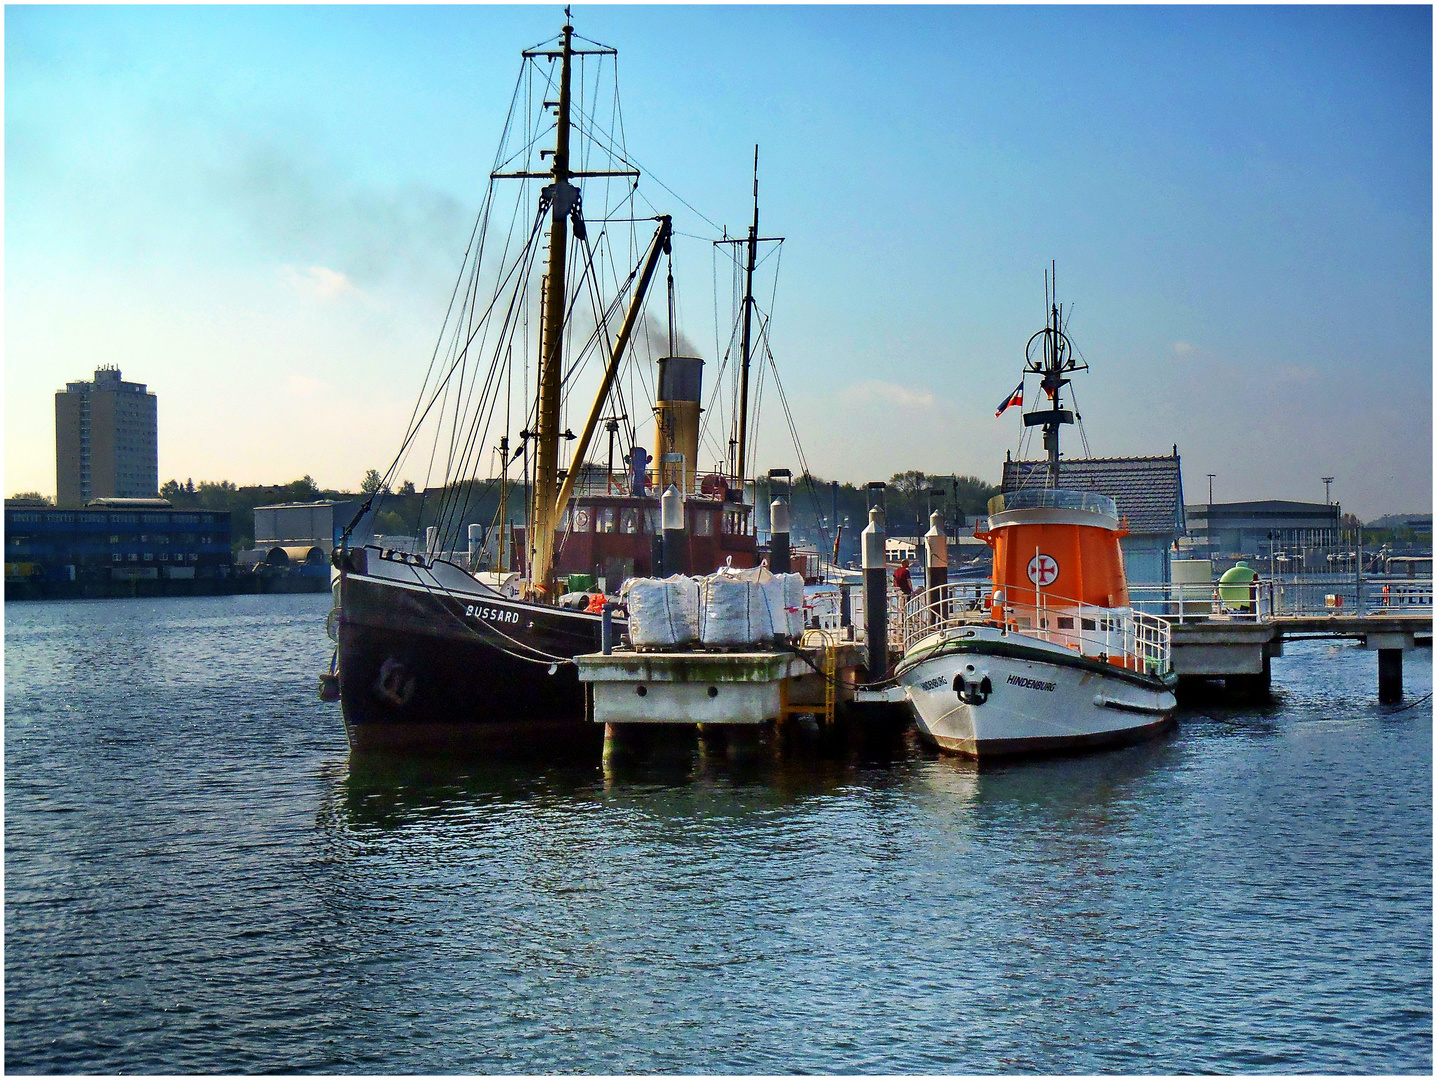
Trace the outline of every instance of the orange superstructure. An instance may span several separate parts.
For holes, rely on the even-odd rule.
[[[1102,608],[1127,608],[1129,601],[1120,540],[1128,532],[1119,520],[1112,499],[1090,493],[1043,489],[998,496],[990,504],[989,531],[975,534],[994,550],[993,588],[1004,592],[1010,605],[1035,605],[1042,599],[1054,604],[1062,599]]]
[[[1120,541],[1127,533],[1110,498],[1097,494],[1056,489],[1040,489],[1000,495],[991,501],[989,530],[975,534],[994,550],[992,618],[994,622],[1020,632],[1036,630],[1086,653],[1094,634],[1116,628],[1129,612],[1129,597]],[[1113,650],[1103,637],[1102,658],[1126,667],[1123,650]]]

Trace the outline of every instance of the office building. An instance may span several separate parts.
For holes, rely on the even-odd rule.
[[[151,498],[158,494],[157,428],[157,403],[155,394],[146,390],[145,384],[122,381],[118,367],[97,368],[92,382],[71,382],[56,395],[56,433],[57,507],[79,507],[96,498]]]
[[[79,509],[58,508],[21,500],[5,500],[5,581],[89,582],[94,583],[145,580],[222,579],[232,574],[231,519],[229,512],[174,509],[168,501],[156,499],[98,499]]]

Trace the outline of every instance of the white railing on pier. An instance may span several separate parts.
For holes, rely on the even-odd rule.
[[[1164,674],[1171,670],[1171,627],[1168,619],[1130,608],[1104,608],[1042,593],[1037,604],[1005,603],[1000,620],[1015,632],[1070,648],[1082,655],[1154,674]],[[975,598],[972,582],[933,587],[916,594],[905,604],[900,627],[901,646],[905,652],[921,639],[943,630],[962,628],[986,621],[982,592]]]
[[[1128,585],[1133,609],[1179,622],[1213,618],[1240,621],[1267,621],[1273,618],[1344,614],[1431,614],[1433,606],[1433,579],[1376,575],[1357,578],[1356,574],[1262,578],[1249,584],[1223,586],[1219,582]]]

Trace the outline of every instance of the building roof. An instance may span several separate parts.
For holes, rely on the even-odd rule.
[[[1180,457],[1176,453],[1172,456],[1098,459],[1063,459],[1060,463],[1060,487],[1066,490],[1087,491],[1107,495],[1115,500],[1120,516],[1126,517],[1129,533],[1174,536],[1186,531],[1182,492]],[[1004,464],[1002,487],[1003,493],[1044,485],[1047,474],[1047,460],[1023,461],[1008,459]]]
[[[325,499],[311,502],[296,502],[276,504],[269,504],[255,507],[256,510],[306,509],[320,507],[344,506],[358,500],[333,500]]]
[[[1259,500],[1255,501],[1210,504],[1213,518],[1269,515],[1292,516],[1336,517],[1341,513],[1339,504],[1310,503],[1287,500]],[[1209,503],[1190,504],[1186,509],[1187,515],[1207,518],[1209,510]]]

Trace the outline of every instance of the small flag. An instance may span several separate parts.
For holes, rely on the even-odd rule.
[[[995,413],[995,417],[999,417],[1005,410],[1011,406],[1021,406],[1023,403],[1023,384],[1021,381],[1015,390],[1003,400]]]

